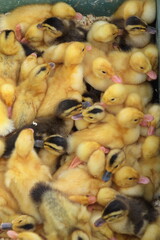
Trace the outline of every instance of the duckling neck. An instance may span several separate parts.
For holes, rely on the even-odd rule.
[[[126,38],[126,43],[127,45],[139,48],[141,48],[145,46],[149,43],[151,39],[151,35],[147,32],[143,32],[145,33],[142,33],[138,35],[131,35],[129,34]]]

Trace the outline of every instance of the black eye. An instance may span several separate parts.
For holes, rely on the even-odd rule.
[[[114,101],[115,99],[116,98],[112,98],[111,100],[110,98],[110,101]]]
[[[117,165],[113,168],[117,168],[119,166]]]
[[[135,178],[128,178],[129,180],[133,180]]]
[[[91,119],[93,119],[93,117],[88,117]]]
[[[144,69],[144,67],[140,67],[140,69]]]
[[[106,74],[105,70],[104,72],[103,70],[102,73]]]
[[[84,47],[82,50],[82,53],[85,49]]]
[[[139,119],[134,119],[135,122],[139,121],[137,120]]]

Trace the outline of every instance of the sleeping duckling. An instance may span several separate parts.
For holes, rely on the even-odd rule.
[[[123,83],[130,84],[138,84],[142,83],[147,80],[149,76],[150,80],[154,80],[157,78],[157,74],[153,71],[152,66],[150,60],[149,56],[148,58],[141,50],[134,51],[134,50],[129,52],[115,51],[111,51],[107,56],[108,60],[111,62],[114,69],[117,75],[121,78]],[[123,63],[123,64],[120,63],[124,62]]]
[[[157,212],[154,208],[151,203],[148,202],[141,198],[131,198],[120,195],[118,195],[114,200],[110,201],[104,209],[101,218],[97,219],[95,222],[95,226],[98,227],[107,222],[108,226],[110,227],[112,231],[118,233],[136,236],[141,239],[144,240],[151,239],[155,240],[158,239],[159,235],[159,231],[158,226],[156,223],[158,213]],[[158,227],[157,228],[155,227],[156,232],[152,231],[154,235],[150,238],[147,238],[146,233],[149,232],[150,227],[154,225]]]
[[[31,188],[36,182],[41,181],[49,181],[51,178],[49,170],[46,166],[42,164],[40,159],[36,153],[33,148],[34,144],[34,134],[32,129],[25,129],[20,132],[15,144],[15,148],[12,153],[7,163],[7,168],[5,176],[5,184],[17,201],[21,211],[24,213],[29,215],[36,219],[38,223],[42,222],[41,216],[39,214],[33,203],[29,197],[29,192]],[[23,191],[25,187],[25,192]]]
[[[106,21],[97,21],[93,23],[87,34],[87,41],[93,45],[93,46],[102,50],[107,53],[108,52],[113,49],[113,43],[115,39],[120,33],[120,32],[118,28],[115,24],[112,24]]]
[[[135,47],[136,48],[142,48],[144,47],[151,42],[152,38],[152,35],[156,33],[156,29],[153,27],[147,25],[147,23],[138,17],[136,16],[132,16],[130,17],[124,21],[124,26],[121,26],[123,30],[123,34],[117,38],[115,42],[117,43],[119,48],[124,51],[126,51],[130,50]],[[114,20],[111,22],[116,24],[115,21],[117,22],[117,27],[119,23],[119,20]]]
[[[124,166],[115,172],[112,178],[112,179],[115,184],[114,186],[117,191],[128,196],[135,197],[143,197],[144,193],[144,188],[143,184],[147,184],[150,182],[149,178],[144,176],[140,176],[139,172],[134,169],[133,167],[128,166]]]
[[[134,108],[128,107],[123,109],[118,113],[117,117],[112,115],[108,117],[110,117],[110,121],[96,125],[95,127],[89,129],[85,129],[72,133],[68,138],[68,152],[70,153],[75,152],[79,144],[85,141],[94,141],[107,148],[121,148],[125,146],[123,145],[128,145],[133,143],[137,141],[140,135],[140,127],[139,125],[143,118],[144,118],[144,114],[140,111]]]
[[[159,175],[160,171],[160,167],[159,163],[160,157],[160,153],[159,149],[160,145],[160,137],[152,135],[145,138],[143,143],[142,146],[142,156],[139,162],[139,163],[141,167],[142,174],[146,176],[150,179],[150,183],[146,185],[145,189],[145,196],[144,194],[145,199],[149,200],[149,201],[153,200],[154,197],[159,195],[160,189],[160,179]]]
[[[145,106],[151,101],[153,93],[152,86],[148,83],[143,83],[138,85],[122,84],[114,84],[109,87],[108,88],[104,93],[101,98],[101,100],[106,106],[107,111],[116,114],[124,107],[134,107],[142,111],[143,111]]]
[[[76,100],[72,99],[67,99],[65,100],[60,102],[56,109],[55,114],[53,113],[52,115],[45,117],[37,118],[31,123],[22,127],[22,128],[16,130],[5,138],[5,143],[4,145],[3,140],[0,144],[5,146],[5,151],[3,155],[7,157],[11,152],[14,147],[15,143],[16,140],[19,134],[22,130],[23,129],[30,128],[34,130],[34,140],[44,140],[45,137],[50,136],[54,134],[59,134],[64,137],[69,134],[73,126],[73,121],[71,117],[82,112],[82,106],[80,102]]]
[[[66,195],[52,187],[50,184],[44,182],[40,182],[31,189],[30,194],[30,198],[34,204],[36,209],[38,207],[40,213],[44,220],[44,228],[45,234],[48,240],[57,239],[70,239],[75,240],[82,239],[87,240],[91,239],[90,236],[91,233],[88,224],[90,217],[90,213],[88,212],[86,207],[80,204],[74,203],[67,199]],[[54,219],[53,216],[57,216]],[[72,236],[69,238],[70,234]]]
[[[37,114],[39,108],[45,96],[47,89],[47,80],[54,66],[53,62],[49,64],[48,63],[46,64],[42,64],[37,66],[31,70],[27,78],[20,84],[19,85],[16,90],[16,98],[13,107],[12,114],[12,118],[14,122],[16,128],[18,129],[22,127],[27,124],[31,123],[35,118]]]
[[[82,95],[85,90],[85,85],[83,79],[83,68],[81,64],[80,64],[82,61],[85,54],[85,44],[80,42],[71,42],[65,51],[65,55],[63,59],[64,63],[59,65],[55,67],[54,75],[49,78],[48,81],[48,87],[45,98],[44,98],[43,102],[40,107],[37,116],[39,117],[48,115],[53,113],[55,107],[58,103],[64,99],[69,98],[76,99],[79,101],[83,100],[82,99]]]
[[[128,18],[132,16],[136,16],[140,18],[149,24],[153,23],[156,17],[156,4],[155,0],[140,0],[142,1],[136,0],[125,0],[114,13],[111,17],[111,19],[120,19],[122,18],[126,20]]]
[[[154,104],[150,104],[145,107],[144,112],[147,114],[151,114],[153,116],[153,120],[149,122],[147,122],[141,123],[141,135],[144,136],[153,135],[160,136],[160,105],[155,103]]]
[[[21,40],[29,27],[29,26],[35,23],[40,22],[47,18],[55,16],[56,17],[68,18],[72,18],[76,16],[76,13],[74,9],[68,4],[64,2],[57,2],[59,3],[51,4],[31,4],[23,6],[18,7],[10,12],[9,14],[2,14],[0,18],[0,30],[9,29],[14,30],[16,34],[16,39]]]

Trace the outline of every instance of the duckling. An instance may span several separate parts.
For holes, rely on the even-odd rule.
[[[75,203],[71,202],[63,193],[57,190],[52,187],[47,183],[43,182],[39,182],[31,189],[30,193],[30,197],[36,207],[38,206],[39,211],[44,220],[44,229],[46,236],[48,240],[55,239],[69,239],[69,235],[71,234],[71,239],[78,239],[77,233],[79,235],[79,239],[85,235],[85,239],[89,240],[91,232],[87,225],[90,218],[90,214],[85,206]],[[51,216],[56,216],[54,218]]]
[[[146,56],[143,52],[139,50],[135,51],[134,50],[129,52],[115,51],[111,51],[107,56],[108,60],[111,62],[114,69],[117,75],[121,78],[123,83],[130,84],[138,84],[142,83],[147,80],[148,76],[150,79],[155,80],[157,77],[156,73],[153,71],[152,66],[150,62],[150,58]],[[123,63],[123,64],[120,63],[124,62]]]
[[[103,95],[102,93],[101,101],[106,104],[106,107],[107,111],[112,112],[110,113],[116,114],[124,107],[134,107],[142,111],[143,111],[145,106],[151,101],[153,95],[153,91],[152,86],[148,83],[142,83],[137,85],[123,84],[114,84],[107,88]]]
[[[144,21],[138,17],[136,16],[131,16],[125,20],[121,27],[123,30],[123,34],[117,38],[115,42],[117,43],[119,48],[124,51],[126,51],[130,50],[135,47],[136,48],[142,48],[149,44],[150,43],[152,39],[152,35],[156,33],[156,28],[150,26]],[[117,22],[117,27],[119,24],[119,20],[114,20],[111,22],[116,24],[115,21]]]
[[[87,41],[93,45],[93,46],[98,48],[102,50],[107,53],[108,52],[113,49],[113,43],[116,37],[117,37],[119,33],[120,35],[118,27],[114,24],[112,24],[106,21],[97,21],[93,23],[87,34]]]
[[[85,54],[85,45],[84,43],[76,42],[72,42],[67,48],[65,52],[64,63],[65,64],[61,64],[55,68],[54,75],[49,78],[48,81],[48,88],[44,99],[38,111],[37,117],[38,116],[39,117],[48,115],[53,113],[55,107],[58,103],[66,98],[69,98],[76,99],[79,101],[83,100],[82,99],[82,95],[85,90],[85,85],[83,79],[83,68],[81,64],[80,64],[82,61]]]
[[[68,153],[76,152],[75,151],[75,150],[81,142],[86,141],[94,141],[105,147],[110,148],[121,148],[125,146],[123,145],[128,145],[133,143],[137,141],[140,135],[140,128],[139,124],[142,120],[144,118],[144,114],[140,111],[134,108],[128,107],[123,109],[119,112],[117,116],[112,116],[114,115],[109,116],[110,120],[109,122],[99,124],[94,127],[89,129],[85,129],[72,133],[68,138]]]
[[[143,197],[144,192],[144,188],[143,184],[148,184],[150,181],[148,177],[144,176],[140,176],[139,172],[134,169],[133,167],[128,166],[124,166],[122,167],[114,173],[112,179],[116,186],[115,187],[116,190],[125,195],[135,197]]]
[[[115,199],[109,202],[103,211],[101,218],[97,219],[94,224],[97,228],[106,222],[111,230],[117,233],[118,233],[136,236],[141,239],[145,240],[149,239],[146,236],[147,230],[149,233],[149,229],[152,224],[158,225],[156,223],[157,217],[157,212],[151,203],[150,203],[142,198],[132,198],[126,197],[122,195],[118,195]],[[152,239],[156,240],[159,235],[159,230],[157,225],[156,231],[153,235]]]
[[[159,149],[160,145],[160,138],[157,136],[153,135],[151,136],[147,136],[142,144],[142,156],[140,159],[139,163],[141,167],[142,174],[146,176],[150,179],[150,183],[147,185],[146,186],[144,190],[145,190],[144,197],[148,200],[150,201],[153,200],[154,196],[158,196],[160,187],[160,182],[159,173],[160,169],[159,165],[160,153]]]
[[[153,120],[149,122],[145,122],[141,124],[142,128],[141,126],[141,135],[144,136],[153,135],[160,136],[160,105],[155,103],[153,104],[148,104],[144,110],[145,113],[147,114],[151,114],[153,116]]]
[[[116,198],[116,196],[120,193],[111,187],[104,187],[102,188],[98,191],[97,197],[97,201],[100,205],[104,207],[111,201]]]
[[[156,17],[156,4],[155,0],[141,0],[143,1],[135,0],[126,0],[121,4],[111,17],[111,19],[120,19],[122,18],[126,20],[128,18],[132,16],[135,16],[140,18],[149,24],[153,23]]]
[[[17,129],[11,134],[9,135],[5,138],[5,143],[1,142],[1,145],[5,145],[5,150],[3,154],[5,157],[9,156],[13,148],[14,148],[15,142],[19,134],[22,130],[23,129],[30,128],[34,130],[34,140],[44,140],[45,137],[50,136],[54,134],[59,134],[63,137],[66,137],[70,132],[73,126],[73,121],[71,117],[77,114],[81,113],[82,107],[81,103],[79,101],[72,99],[65,99],[59,103],[56,109],[55,114],[50,115],[46,117],[37,118],[31,123],[22,127],[23,128]]]
[[[38,110],[45,96],[47,89],[47,80],[49,76],[49,75],[54,67],[53,63],[47,64],[49,63],[45,64],[42,64],[37,66],[31,70],[28,76],[25,81],[24,81],[20,84],[19,85],[16,90],[16,98],[13,106],[12,113],[12,118],[14,122],[16,128],[18,129],[22,127],[27,124],[31,123],[35,118],[38,112]]]
[[[5,176],[5,184],[17,201],[21,211],[26,214],[32,216],[38,222],[36,223],[41,223],[42,221],[41,217],[38,212],[33,203],[29,197],[29,192],[31,188],[36,182],[41,181],[47,181],[51,180],[51,176],[49,170],[46,166],[42,164],[40,159],[36,153],[33,148],[34,144],[34,135],[32,129],[25,129],[20,132],[15,144],[15,148],[12,153],[7,163],[7,170]],[[23,191],[25,187],[25,192]]]
[[[18,7],[10,12],[9,14],[2,14],[0,20],[0,30],[9,29],[13,30],[16,32],[16,36],[18,40],[22,39],[29,26],[35,23],[40,22],[47,18],[55,16],[56,17],[68,18],[72,18],[76,16],[76,13],[74,9],[68,4],[64,2],[57,2],[59,3],[51,4],[31,4],[23,6]]]
[[[7,234],[9,238],[14,239],[29,240],[42,240],[42,238],[37,234],[33,232],[25,232],[25,231],[21,233],[18,233],[12,230],[8,231],[7,230]]]

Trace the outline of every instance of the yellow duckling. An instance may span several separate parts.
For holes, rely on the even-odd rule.
[[[142,51],[134,51],[134,50],[129,52],[115,51],[111,51],[107,56],[108,60],[111,62],[114,69],[117,75],[121,78],[123,83],[130,84],[138,84],[142,83],[147,80],[149,76],[150,80],[154,80],[157,78],[157,74],[153,71],[152,66],[150,62],[150,58],[145,55]]]
[[[18,233],[12,230],[11,230],[7,231],[7,233],[8,237],[12,239],[27,240],[42,240],[42,238],[37,234],[33,232],[26,232],[28,231],[24,232],[26,231],[19,233]]]
[[[122,19],[120,18],[127,19],[128,17],[135,16],[139,17],[142,19],[147,23],[149,24],[153,23],[156,17],[156,4],[155,0],[140,0],[142,1],[136,0],[127,0],[123,2],[111,17],[113,19]]]
[[[124,107],[134,107],[142,111],[143,111],[145,106],[150,102],[152,98],[153,92],[152,86],[148,83],[143,83],[138,85],[122,84],[114,84],[109,87],[108,88],[104,93],[101,98],[101,101],[106,104],[106,107],[107,111],[112,112],[110,113],[116,114]]]
[[[152,135],[145,138],[144,141],[142,145],[142,156],[139,162],[139,163],[141,167],[142,174],[146,176],[150,179],[150,183],[145,187],[145,193],[144,197],[148,200],[151,201],[154,197],[159,195],[160,189],[160,176],[159,178],[160,166],[159,161],[160,157],[160,153],[159,149],[160,145],[160,137]]]
[[[137,141],[140,135],[140,128],[139,124],[142,120],[144,118],[144,114],[140,111],[134,108],[133,108],[128,107],[123,109],[119,112],[117,116],[110,116],[110,121],[106,123],[102,123],[97,125],[94,127],[89,129],[85,129],[75,132],[71,135],[68,138],[68,153],[75,152],[79,144],[85,141],[94,141],[107,148],[121,148],[125,146],[123,145],[128,145],[133,143]]]
[[[120,32],[117,26],[106,21],[98,21],[94,22],[88,32],[87,37],[87,41],[93,45],[93,46],[98,48],[102,50],[107,53],[108,52],[113,49],[113,43],[115,39],[120,33]]]
[[[124,196],[118,195],[115,200],[110,201],[104,209],[102,214],[100,218],[95,221],[95,226],[98,227],[102,226],[106,221],[108,225],[111,230],[117,233],[125,234],[129,235],[127,239],[131,239],[132,235],[137,237],[143,240],[153,239],[154,240],[158,239],[160,230],[159,229],[157,222],[157,212],[150,202],[148,202],[141,198],[129,198]]]
[[[144,188],[143,184],[148,184],[150,181],[148,177],[140,176],[139,172],[137,171],[133,168],[129,166],[124,166],[115,172],[112,178],[112,179],[115,184],[115,189],[121,193],[127,195],[127,196],[138,197],[142,197],[144,194]]]
[[[13,120],[16,128],[20,128],[27,124],[31,123],[35,118],[37,114],[39,108],[45,96],[47,89],[47,80],[51,71],[54,66],[53,62],[49,64],[47,63],[48,64],[43,64],[39,65],[32,69],[27,79],[20,84],[19,85],[16,90],[16,99],[13,106],[12,117]]]
[[[48,88],[43,102],[40,107],[37,115],[38,117],[53,114],[56,105],[62,100],[68,98],[75,99],[79,101],[83,100],[82,99],[82,95],[85,90],[85,85],[83,81],[83,68],[81,64],[80,64],[85,54],[85,45],[84,43],[76,42],[72,42],[68,47],[65,52],[64,64],[55,67],[54,75],[49,78],[48,81]]]
[[[1,15],[0,24],[0,30],[9,29],[14,30],[16,33],[16,39],[21,40],[26,32],[30,25],[40,22],[47,18],[55,16],[57,17],[68,18],[72,18],[76,16],[76,13],[74,9],[68,4],[64,2],[57,2],[59,3],[51,4],[30,4],[23,6],[18,7],[12,11],[8,14],[3,14]]]
[[[41,216],[39,214],[33,203],[29,197],[29,192],[32,187],[36,182],[41,181],[47,181],[51,180],[51,176],[49,170],[46,166],[42,164],[40,159],[36,153],[33,148],[34,144],[34,138],[32,129],[25,129],[20,132],[15,144],[15,148],[12,153],[7,163],[7,170],[5,176],[5,184],[17,201],[19,205],[19,207],[22,212],[31,216],[39,223],[42,222]],[[23,191],[25,187],[25,192]]]

